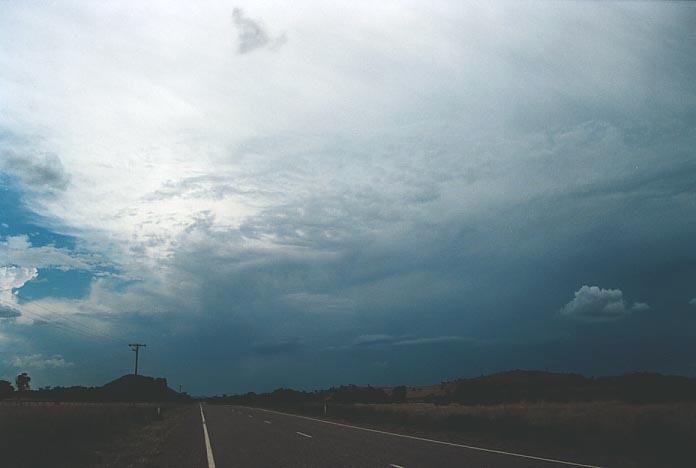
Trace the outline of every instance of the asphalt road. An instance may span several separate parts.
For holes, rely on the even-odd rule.
[[[378,431],[293,415],[246,407],[216,406],[203,405],[198,412],[197,428],[188,427],[190,438],[196,438],[194,455],[190,454],[186,466],[206,468],[285,467],[379,467],[405,468],[426,467],[521,468],[554,468],[586,465],[526,457],[519,454],[497,452]],[[186,444],[180,439],[176,451],[185,452]],[[177,466],[181,463],[173,463],[169,466]]]

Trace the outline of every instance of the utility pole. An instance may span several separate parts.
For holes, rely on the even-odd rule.
[[[141,344],[136,343],[132,344],[128,344],[135,353],[135,371],[134,373],[137,377],[138,373],[138,366],[139,350],[141,347],[145,347],[148,345],[144,344]]]

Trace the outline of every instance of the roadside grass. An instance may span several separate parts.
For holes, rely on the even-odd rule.
[[[150,424],[157,419],[156,405],[110,404],[45,404],[4,402],[0,404],[0,465],[7,468],[34,468],[38,467],[67,468],[74,468],[98,464],[109,450],[114,441],[134,430]]]
[[[151,468],[155,466],[164,466],[159,461],[159,457],[163,455],[165,450],[163,444],[178,427],[191,422],[187,420],[188,413],[193,410],[191,405],[174,405],[162,408],[162,417],[158,418],[143,426],[135,427],[115,438],[99,452],[99,462],[90,464],[88,468]]]
[[[327,417],[349,422],[463,443],[478,444],[488,448],[515,450],[535,455],[604,466],[643,467],[693,467],[696,459],[696,403],[634,405],[618,402],[579,402],[575,403],[526,403],[483,406],[447,405],[435,405],[427,403],[378,404],[329,404]],[[321,417],[320,405],[306,405],[293,408],[300,413]]]

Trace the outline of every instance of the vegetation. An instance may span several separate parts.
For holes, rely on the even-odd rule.
[[[41,467],[72,468],[96,463],[102,458],[99,454],[100,448],[108,449],[114,439],[148,423],[157,419],[157,407],[152,405],[114,404],[46,404],[5,402],[0,405],[0,454],[2,454],[2,466],[17,468]]]
[[[147,466],[147,459],[156,456],[157,446],[171,426],[179,423],[188,405],[172,405],[193,401],[188,395],[175,392],[167,386],[166,379],[127,375],[100,387],[50,387],[34,390],[29,387],[30,377],[24,372],[15,381],[18,391],[7,381],[0,380],[0,411],[0,443],[1,465],[16,468],[42,467],[73,468],[80,466],[97,468],[130,466],[135,467]]]
[[[138,375],[129,375],[123,376],[101,387],[86,387],[82,386],[62,387],[48,387],[30,391],[29,386],[30,376],[21,373],[17,378],[17,384],[21,391],[15,391],[7,381],[0,381],[0,400],[4,398],[15,398],[24,400],[70,402],[122,402],[126,401],[149,402],[187,402],[192,400],[187,394],[176,392],[168,387],[166,379],[162,378],[155,378]]]
[[[15,380],[18,392],[26,392],[30,390],[30,383],[31,379],[27,373],[23,372],[17,376]]]
[[[513,371],[470,379],[464,379],[444,384],[445,393],[438,396],[434,395],[429,399],[436,403],[491,404],[546,401],[551,402],[595,401],[622,401],[632,403],[650,403],[696,401],[696,379],[678,376],[668,376],[652,373],[637,373],[620,376],[588,378],[578,374],[566,374],[532,371]]]
[[[291,405],[299,403],[331,401],[335,403],[395,403],[409,401],[427,402],[437,404],[496,405],[506,403],[535,402],[572,402],[619,401],[635,404],[681,402],[696,402],[696,379],[678,376],[669,376],[651,373],[635,373],[621,376],[590,378],[577,374],[568,374],[532,371],[512,371],[469,379],[461,379],[428,387],[396,387],[382,388],[369,386],[363,387],[348,385],[310,392],[281,388],[269,393],[257,394],[253,392],[241,395],[212,397],[208,400],[212,403],[225,403],[255,405]]]
[[[352,385],[348,385],[315,392],[307,392],[281,388],[269,393],[259,394],[252,392],[241,395],[213,397],[207,400],[212,404],[239,404],[257,406],[290,407],[300,404],[330,400],[335,403],[384,403],[395,402],[390,394],[383,389],[369,386],[363,387]]]
[[[9,381],[4,380],[0,380],[0,400],[4,398],[6,398],[12,396],[14,392],[14,388]]]

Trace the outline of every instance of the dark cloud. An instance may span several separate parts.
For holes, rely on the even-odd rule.
[[[262,22],[247,17],[242,9],[238,8],[234,8],[232,16],[234,26],[236,27],[238,34],[238,54],[245,54],[261,48],[268,48],[272,50],[276,50],[280,47],[288,40],[284,33],[277,37],[271,37]]]
[[[21,314],[19,310],[12,306],[4,304],[0,304],[0,318],[12,318],[21,316]]]
[[[304,347],[302,340],[296,339],[291,339],[287,340],[284,340],[273,342],[274,341],[257,343],[252,346],[253,352],[258,354],[267,356],[278,355],[286,355],[290,353],[295,353],[301,351]]]
[[[53,154],[24,154],[10,149],[3,151],[0,160],[0,169],[16,176],[30,189],[43,192],[57,190],[61,191],[66,189],[70,179],[63,166],[59,158]]]

